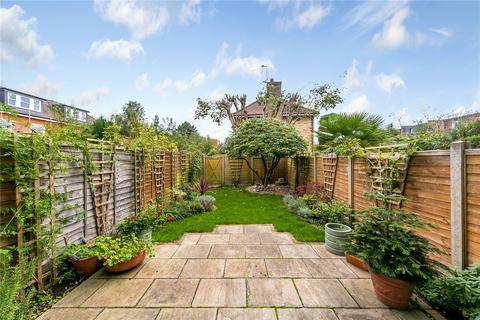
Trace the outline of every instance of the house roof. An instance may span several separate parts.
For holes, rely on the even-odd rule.
[[[258,101],[254,101],[245,107],[245,112],[247,113],[247,117],[252,117],[263,116],[264,112],[264,106],[259,103]],[[305,117],[309,117],[311,116],[311,112],[306,108],[302,107],[302,110],[308,111],[309,112],[299,113],[299,115],[304,115]],[[283,115],[288,115],[288,111],[283,113],[285,114]],[[235,112],[234,115],[239,114],[241,113],[239,112]],[[269,106],[267,106],[267,109],[272,108]]]

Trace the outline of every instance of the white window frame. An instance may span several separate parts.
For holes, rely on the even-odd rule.
[[[79,120],[83,122],[86,122],[87,118],[87,115],[85,111],[80,111],[79,109]]]
[[[20,95],[20,103],[18,103],[18,107],[22,109],[28,110],[31,109],[31,99],[29,97],[22,95]],[[22,104],[24,99],[27,99],[28,103],[28,106],[26,107],[25,108]]]
[[[18,95],[14,93],[11,92],[7,92],[7,104],[13,107],[17,107]],[[12,97],[16,98],[13,100],[15,100],[15,104],[12,104],[10,101],[11,97]]]
[[[38,112],[42,112],[42,103],[40,99],[32,99],[31,108],[33,111]],[[38,103],[38,110],[36,109],[36,105],[34,104]]]

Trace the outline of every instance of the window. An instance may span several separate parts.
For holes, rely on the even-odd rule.
[[[30,109],[30,98],[29,98],[25,96],[21,96],[20,103],[20,108],[26,109]]]
[[[79,120],[83,122],[87,121],[86,120],[86,112],[80,111],[79,116]]]
[[[9,92],[8,93],[8,104],[13,107],[17,107],[16,106],[17,95],[13,93]]]
[[[41,101],[37,99],[34,99],[33,102],[33,107],[32,109],[37,112],[41,112]]]

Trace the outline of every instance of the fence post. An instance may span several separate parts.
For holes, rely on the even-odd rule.
[[[354,158],[352,157],[348,157],[347,177],[348,187],[348,205],[353,208],[354,202]]]
[[[313,163],[314,179],[314,183],[316,189],[317,187],[317,168],[316,153],[314,153],[313,156]]]
[[[254,158],[252,157],[250,157],[251,167],[251,173],[252,185],[256,184],[255,183],[254,168]]]
[[[452,143],[450,147],[450,165],[451,209],[451,259],[452,265],[463,269],[466,265],[466,190],[465,149],[465,143],[461,141],[457,141]]]

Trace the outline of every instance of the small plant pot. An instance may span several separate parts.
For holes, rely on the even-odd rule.
[[[139,236],[140,239],[148,243],[151,243],[152,241],[152,229],[146,229],[148,230],[144,230]]]
[[[84,274],[87,278],[94,274],[99,268],[100,266],[98,258],[96,256],[92,256],[92,257],[80,259],[78,260],[70,260],[74,268],[79,272]]]
[[[132,269],[136,267],[142,263],[144,261],[145,257],[145,251],[141,251],[137,256],[128,261],[114,265],[114,266],[107,267],[106,265],[105,270],[112,273],[119,273],[127,271]]]
[[[389,277],[384,275],[378,274],[371,272],[371,278],[376,295],[382,303],[392,308],[402,310],[407,308],[413,292],[414,286],[412,283],[402,280]]]
[[[363,270],[368,272],[368,265],[361,259],[347,252],[345,253],[346,261],[349,263]]]
[[[346,247],[350,241],[348,236],[352,229],[348,226],[342,224],[336,223],[327,223],[325,226],[325,247],[327,251],[336,255],[345,256],[345,251],[344,253]]]

